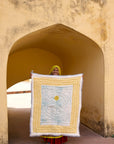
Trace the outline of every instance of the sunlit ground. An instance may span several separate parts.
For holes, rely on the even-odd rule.
[[[7,107],[10,108],[30,108],[31,106],[31,93],[21,93],[19,94],[7,94]],[[30,91],[31,89],[31,80],[25,80],[27,81],[20,82],[14,85],[7,90],[7,92],[11,92],[22,91]]]

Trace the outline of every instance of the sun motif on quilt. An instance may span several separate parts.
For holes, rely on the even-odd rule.
[[[55,96],[54,98],[56,101],[59,100],[59,96]]]

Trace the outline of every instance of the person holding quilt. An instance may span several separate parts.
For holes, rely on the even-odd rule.
[[[47,144],[61,144],[67,142],[67,137],[65,136],[59,135],[61,136],[42,136],[44,140],[46,143]],[[61,75],[61,69],[58,65],[54,65],[51,69],[49,73],[49,75]]]

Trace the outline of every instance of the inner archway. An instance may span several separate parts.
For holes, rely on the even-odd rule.
[[[47,74],[52,65],[57,64],[61,66],[63,75],[68,75],[82,73],[84,74],[83,91],[82,99],[82,103],[81,122],[91,128],[95,131],[103,135],[104,129],[104,61],[103,54],[100,48],[97,44],[87,37],[80,33],[68,27],[61,24],[56,24],[40,30],[31,33],[23,37],[14,43],[9,54],[7,74],[7,78],[8,86],[9,87],[20,81],[30,78],[30,74],[31,70],[33,70],[38,73]]]

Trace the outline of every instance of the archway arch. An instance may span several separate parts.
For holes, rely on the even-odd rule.
[[[63,75],[82,73],[84,74],[83,93],[82,103],[81,122],[83,123],[97,132],[103,135],[104,129],[104,72],[104,59],[102,51],[98,45],[93,41],[84,35],[64,25],[60,24],[56,24],[31,33],[23,37],[14,43],[9,54],[8,62],[7,75],[8,87],[20,81],[30,78],[30,74],[31,70],[35,70],[35,72],[39,73],[48,74],[49,70],[53,64],[57,64],[61,66]]]

